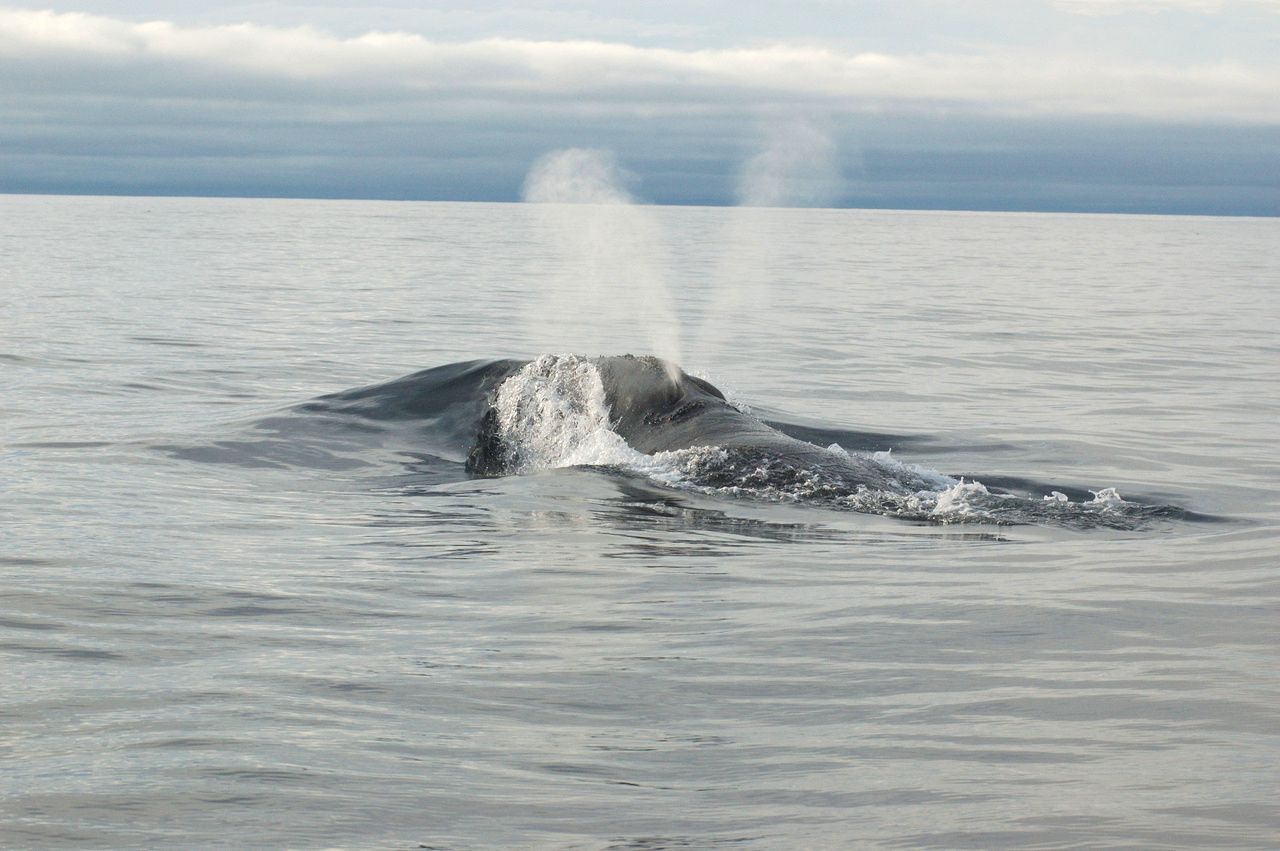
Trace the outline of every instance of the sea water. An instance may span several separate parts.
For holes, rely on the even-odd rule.
[[[609,210],[522,205],[0,196],[0,846],[565,848],[1134,846],[1263,847],[1280,844],[1280,495],[1280,219],[629,207],[613,228]],[[972,486],[1033,486],[1050,500],[1118,499],[1181,510],[1128,528],[898,518],[787,499],[693,490],[614,466],[546,465],[525,475],[476,479],[435,448],[434,423],[396,437],[299,413],[312,399],[470,358],[647,353],[660,340],[750,414]]]

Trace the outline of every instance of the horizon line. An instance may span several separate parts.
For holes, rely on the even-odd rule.
[[[1160,217],[1269,219],[1280,218],[1280,212],[1230,212],[1103,208],[1093,209],[1068,206],[944,206],[940,205],[896,206],[891,204],[807,205],[776,206],[707,202],[661,202],[636,199],[632,205],[648,207],[671,207],[697,209],[732,209],[858,211],[915,213],[932,212],[1063,215],[1134,216]],[[65,191],[11,190],[0,188],[0,196],[19,197],[55,197],[112,199],[121,198],[154,199],[311,201],[397,203],[544,205],[544,202],[529,202],[514,198],[444,198],[322,194],[309,195],[221,193]],[[573,206],[593,206],[569,202]],[[597,206],[616,206],[611,204],[601,204]]]

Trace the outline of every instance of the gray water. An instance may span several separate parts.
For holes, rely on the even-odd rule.
[[[1280,844],[1280,461],[1280,220],[674,208],[554,209],[518,205],[0,197],[0,847],[256,846],[397,848],[1024,847],[1273,847]],[[297,414],[309,399],[472,358],[648,351],[658,346],[760,416],[803,425],[948,475],[1082,494],[1114,487],[1125,500],[1180,509],[1128,529],[906,520],[799,503],[696,493],[602,468],[565,468],[495,479],[468,479],[459,460]]]

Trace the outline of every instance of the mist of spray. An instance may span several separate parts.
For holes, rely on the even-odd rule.
[[[737,180],[738,207],[730,211],[723,239],[724,250],[715,270],[707,308],[697,339],[696,358],[710,369],[724,360],[725,353],[734,351],[735,340],[776,332],[769,322],[773,300],[783,293],[772,274],[778,255],[777,215],[764,207],[829,207],[842,197],[845,184],[839,167],[837,146],[825,121],[810,117],[791,116],[761,124],[757,148],[743,162]]]
[[[537,225],[542,228],[553,255],[540,261],[535,274],[552,277],[526,313],[531,342],[545,352],[575,351],[586,354],[653,353],[675,364],[680,360],[680,326],[665,272],[667,265],[665,244],[655,218],[636,202],[626,187],[631,177],[619,168],[611,152],[595,149],[568,148],[552,152],[536,161],[525,179],[522,198],[534,206]]]
[[[812,118],[793,118],[763,127],[760,150],[743,163],[738,182],[738,203],[746,207],[830,207],[842,195],[843,181],[837,161],[837,149],[829,130]]]
[[[525,202],[543,204],[580,204],[617,205],[634,204],[634,198],[625,187],[634,178],[619,167],[612,152],[601,149],[567,148],[548,153],[534,163],[525,179],[522,196]]]

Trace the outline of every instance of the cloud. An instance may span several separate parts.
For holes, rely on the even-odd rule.
[[[491,38],[437,42],[406,31],[335,35],[314,28],[128,21],[104,16],[0,9],[0,191],[503,200],[516,200],[531,165],[552,150],[610,148],[635,181],[601,173],[641,198],[670,204],[817,204],[998,209],[1089,209],[1280,213],[1280,101],[1276,60],[1169,63],[1014,49],[913,53],[846,49],[830,44],[770,43],[729,48],[675,49],[611,42]]]
[[[1220,14],[1237,9],[1258,10],[1280,13],[1280,0],[1054,0],[1054,5],[1069,13],[1095,16],[1114,15],[1136,12],[1151,14],[1167,12],[1184,12],[1200,14]]]
[[[681,50],[596,41],[542,41],[494,38],[452,43],[435,42],[410,33],[374,32],[346,39],[308,28],[280,28],[252,25],[184,26],[162,21],[135,23],[86,14],[0,10],[0,83],[12,94],[126,96],[374,103],[405,102],[525,107],[538,102],[576,113],[646,114],[812,105],[827,111],[942,110],[1031,115],[1114,115],[1166,120],[1223,120],[1259,123],[1280,122],[1280,69],[1223,62],[1194,65],[1107,62],[1085,55],[1047,55],[1005,50],[977,53],[897,54],[845,51],[823,46],[778,44],[728,49]]]

